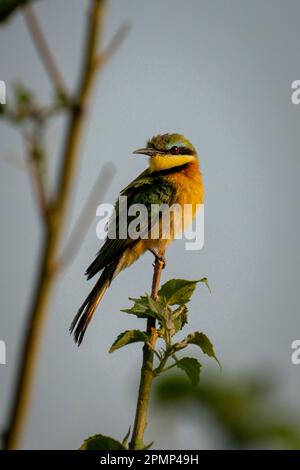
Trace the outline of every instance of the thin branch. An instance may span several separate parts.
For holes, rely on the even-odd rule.
[[[74,181],[76,165],[80,154],[80,146],[82,139],[87,107],[95,79],[95,71],[93,65],[97,52],[99,37],[103,23],[106,0],[92,0],[88,20],[88,28],[84,52],[84,59],[81,71],[81,77],[76,97],[77,107],[71,106],[71,114],[66,135],[66,139],[62,155],[62,160],[54,202],[51,206],[51,212],[48,225],[44,233],[41,255],[37,275],[37,282],[26,320],[26,331],[23,341],[10,410],[7,429],[4,440],[4,449],[16,449],[20,440],[28,413],[32,391],[37,365],[43,329],[55,283],[56,273],[53,267],[58,255],[67,213],[68,205]]]
[[[106,48],[97,56],[94,64],[95,68],[100,68],[112,58],[118,50],[124,41],[130,30],[131,26],[129,22],[123,22],[120,26],[116,33]]]
[[[170,350],[166,350],[163,356],[160,361],[159,365],[153,371],[154,375],[157,376],[162,372],[166,370],[169,368],[166,369],[165,366],[167,364],[168,360],[169,359],[171,355],[171,351]]]
[[[154,356],[154,350],[158,335],[155,325],[155,319],[150,316],[147,320],[147,332],[150,333],[150,344],[146,343],[143,348],[143,359],[137,405],[134,426],[130,445],[130,449],[140,449],[145,448],[144,441],[144,435],[147,424],[147,419],[152,383],[155,375],[153,370]],[[163,260],[156,257],[154,265],[154,270],[152,284],[152,290],[151,295],[154,300],[157,300],[161,274],[165,264]],[[160,253],[162,259],[164,256],[164,251]]]
[[[2,119],[11,124],[19,125],[23,124],[25,119],[30,119],[34,125],[45,123],[46,119],[52,118],[56,116],[60,113],[67,110],[73,104],[69,101],[67,104],[59,103],[60,102],[49,105],[43,105],[39,106],[35,104],[26,110],[26,115],[25,113],[22,119],[19,112],[6,107],[5,112],[2,117]]]
[[[67,87],[66,87],[61,73],[55,61],[41,27],[33,5],[31,3],[24,7],[24,16],[30,33],[37,50],[48,74],[53,83],[55,88],[60,92],[67,96]]]
[[[101,32],[99,28],[99,14],[103,15],[106,0],[92,0],[92,4],[89,14],[89,20],[90,26],[86,40],[86,51],[83,60],[82,69],[83,73],[80,77],[78,91],[72,107],[71,117],[66,136],[62,159],[58,177],[58,190],[55,202],[55,209],[57,217],[64,215],[70,194],[69,190],[74,177],[78,155],[80,150],[79,146],[84,128],[83,126],[86,110],[97,74],[98,70],[93,67],[97,55],[98,45],[98,40]]]
[[[177,364],[176,362],[171,365],[167,367],[160,370],[159,373],[164,373],[175,367]]]
[[[105,164],[101,170],[96,181],[80,214],[64,250],[56,265],[56,269],[65,269],[72,260],[75,254],[78,250],[90,226],[95,214],[95,209],[102,200],[112,180],[115,173],[115,167],[111,164]]]
[[[34,190],[35,198],[37,202],[42,219],[47,223],[48,219],[49,209],[45,185],[41,169],[41,162],[37,158],[36,151],[37,153],[37,145],[32,136],[24,134],[23,138],[27,155],[27,165],[31,176],[32,186]]]

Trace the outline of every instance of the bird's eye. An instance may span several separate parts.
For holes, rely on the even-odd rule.
[[[175,154],[179,154],[180,150],[179,147],[175,146],[174,145],[171,149],[171,153],[177,155]]]

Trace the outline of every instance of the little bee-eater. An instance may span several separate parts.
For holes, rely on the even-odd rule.
[[[118,236],[119,231],[114,239],[107,237],[95,260],[86,270],[87,280],[101,272],[99,279],[78,311],[70,327],[70,331],[73,332],[76,343],[80,346],[88,325],[99,303],[114,277],[137,260],[144,253],[149,249],[158,259],[177,234],[178,228],[182,231],[191,223],[199,206],[203,201],[204,194],[201,174],[196,149],[182,134],[165,134],[156,136],[149,140],[146,147],[137,150],[133,153],[149,156],[149,167],[120,192],[120,196],[126,196],[127,206],[117,202],[115,206],[115,214],[113,221],[117,229],[121,229],[121,225],[126,221],[128,227],[133,218],[128,213],[132,205],[141,204],[148,209],[150,215],[152,208],[169,207],[175,204],[183,208],[188,203],[192,209],[189,216],[184,216],[179,225],[172,219],[171,226],[167,237],[161,226],[161,213],[155,209],[152,214],[158,213],[157,217],[148,217],[141,225],[141,233],[149,235],[135,238],[129,236]],[[158,237],[151,237],[154,228],[158,228]]]

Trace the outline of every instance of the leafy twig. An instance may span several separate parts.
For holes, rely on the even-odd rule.
[[[147,332],[151,335],[150,338],[149,345],[145,342],[143,349],[143,362],[141,372],[141,376],[137,404],[136,413],[132,437],[130,444],[130,449],[140,449],[145,447],[143,439],[144,439],[144,435],[147,424],[147,416],[152,384],[154,376],[153,368],[154,356],[154,350],[158,335],[155,326],[155,318],[151,317],[148,317],[147,322]],[[151,295],[154,300],[157,300],[160,281],[162,270],[164,266],[164,262],[157,258],[156,258],[154,266],[154,271],[152,283],[152,290]],[[164,253],[160,253],[160,257],[164,257]]]

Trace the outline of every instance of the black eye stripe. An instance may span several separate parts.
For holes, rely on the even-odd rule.
[[[179,152],[174,155],[195,155],[195,152],[189,148],[185,147],[178,147],[179,151]],[[164,151],[161,149],[156,148],[159,154],[160,150],[163,153],[172,153],[172,148],[166,151]],[[147,144],[149,148],[153,148],[155,149],[154,145]],[[178,146],[173,146],[176,147]]]
[[[184,155],[192,155],[195,153],[192,150],[186,147],[180,147],[179,150],[179,154]]]

